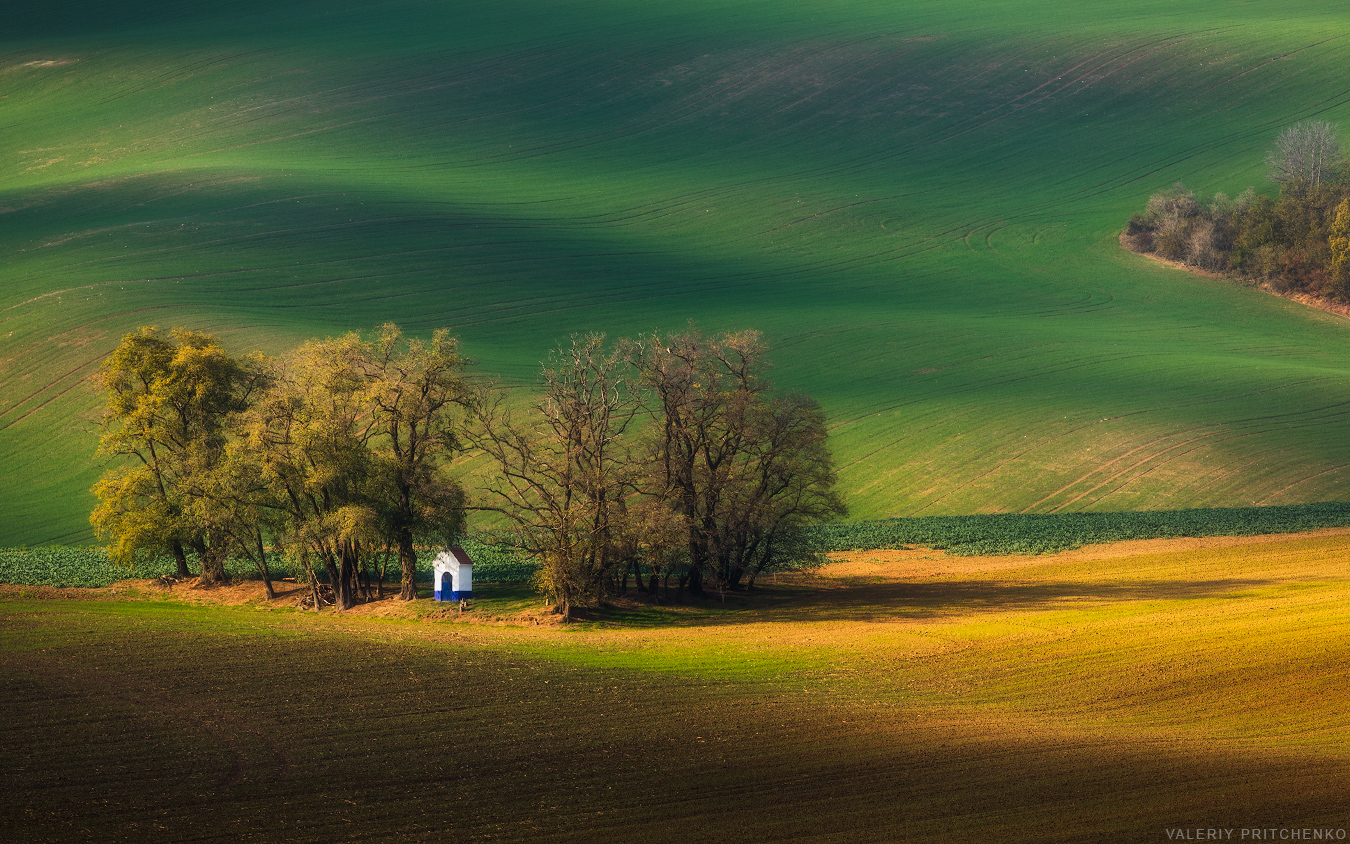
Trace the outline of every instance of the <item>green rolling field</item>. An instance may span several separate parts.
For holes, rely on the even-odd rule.
[[[449,325],[485,371],[527,385],[547,349],[573,331],[626,335],[696,322],[706,330],[759,327],[775,349],[776,381],[814,394],[828,410],[845,492],[856,517],[1232,506],[1344,499],[1350,463],[1350,326],[1344,320],[1241,287],[1172,270],[1120,250],[1115,235],[1149,194],[1180,179],[1201,192],[1267,189],[1261,159],[1279,129],[1304,118],[1350,119],[1350,14],[1323,2],[878,2],[435,2],[47,3],[19,0],[0,38],[0,545],[88,542],[97,398],[89,378],[123,333],[145,323],[215,331],[235,349],[279,352],[307,338],[395,321],[416,332]]]

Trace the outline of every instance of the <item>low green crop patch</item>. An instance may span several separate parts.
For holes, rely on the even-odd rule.
[[[1327,502],[1314,504],[1240,508],[1216,508],[1112,513],[992,514],[904,518],[817,526],[811,530],[812,539],[822,551],[894,549],[917,544],[959,555],[1045,554],[1101,543],[1145,539],[1297,533],[1322,528],[1350,526],[1350,502]]]
[[[121,566],[111,561],[105,549],[55,546],[0,550],[0,582],[14,585],[98,588],[129,579],[150,579],[176,573],[174,560],[166,557],[144,561],[133,567]],[[474,579],[481,583],[525,583],[533,576],[536,565],[509,547],[471,536],[460,541],[474,561]],[[226,572],[232,580],[258,579],[259,575],[253,565],[246,560],[231,557],[226,564]],[[269,560],[269,570],[274,579],[297,576],[298,567],[292,567],[283,559]],[[418,562],[418,580],[431,578],[435,551],[421,551]],[[388,571],[397,580],[397,559],[392,559]],[[195,570],[195,565],[190,561],[190,569]]]
[[[810,536],[820,552],[905,548],[914,544],[961,555],[1051,554],[1092,544],[1147,539],[1299,533],[1323,528],[1350,527],[1350,502],[1325,502],[1313,504],[1260,507],[1102,513],[1010,514],[917,517],[812,526]],[[29,549],[0,549],[0,584],[67,587],[103,587],[122,580],[153,578],[174,573],[173,561],[161,558],[129,569],[112,563],[103,549],[52,546]],[[478,583],[525,584],[531,579],[538,566],[512,548],[483,537],[467,537],[460,542],[474,561],[474,579]],[[232,579],[255,579],[258,574],[246,560],[231,559],[225,568]],[[434,552],[419,554],[418,579],[430,579]],[[270,564],[274,578],[293,577],[296,572],[282,560]]]

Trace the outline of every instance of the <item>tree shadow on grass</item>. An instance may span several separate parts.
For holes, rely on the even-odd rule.
[[[809,585],[771,586],[730,596],[724,605],[716,596],[688,602],[705,611],[665,615],[668,623],[691,625],[740,624],[779,621],[832,621],[885,622],[903,619],[932,619],[974,613],[1063,609],[1083,604],[1249,598],[1252,590],[1272,586],[1278,581],[1262,579],[1220,579],[1199,581],[1158,580],[1123,583],[1074,582],[1069,581],[1028,583],[988,580],[966,580],[955,582],[885,582],[814,588]],[[627,622],[626,613],[617,612],[607,619],[622,624]],[[633,617],[634,626],[647,626],[653,619]]]

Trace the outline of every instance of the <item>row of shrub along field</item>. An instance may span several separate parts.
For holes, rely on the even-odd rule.
[[[19,585],[96,588],[131,579],[149,579],[177,573],[174,561],[167,557],[145,562],[130,568],[112,563],[104,549],[54,546],[0,550],[0,583]],[[467,537],[461,542],[474,561],[474,580],[480,583],[524,583],[533,576],[537,566],[511,549]],[[258,571],[249,561],[231,557],[224,567],[231,580],[259,579]],[[276,579],[296,576],[298,571],[281,558],[269,561],[269,572]],[[435,553],[419,552],[417,572],[419,580],[431,580]],[[395,556],[390,562],[386,576],[398,580],[398,564]],[[196,569],[194,561],[189,558],[190,568]]]
[[[1226,7],[1201,0],[1148,0],[1115,9],[1020,0],[993,7],[976,1],[578,2],[233,4],[170,11],[158,0],[127,0],[114,16],[92,2],[56,21],[46,2],[19,0],[0,43],[0,344],[0,545],[88,544],[98,399],[88,379],[122,334],[146,323],[217,332],[233,349],[278,352],[309,338],[396,320],[413,331],[450,326],[487,373],[528,386],[551,345],[579,330],[626,336],[696,320],[707,330],[759,327],[775,349],[776,381],[812,394],[826,407],[850,505],[856,517],[1284,504],[1341,498],[1350,462],[1347,325],[1258,293],[1169,271],[1117,247],[1119,225],[1153,192],[1178,180],[1233,194],[1262,182],[1263,154],[1281,127],[1312,116],[1345,122],[1350,64],[1350,11],[1313,0]]]
[[[898,549],[917,544],[959,555],[1048,554],[1092,544],[1142,539],[1280,534],[1350,526],[1350,503],[1328,502],[1315,504],[1244,508],[1213,508],[1160,511],[1100,512],[1041,514],[987,514],[963,516],[936,516],[824,525],[811,528],[812,541],[822,551]]]

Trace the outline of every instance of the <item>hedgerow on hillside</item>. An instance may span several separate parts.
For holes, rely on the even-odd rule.
[[[1289,128],[1280,137],[1268,160],[1270,179],[1281,187],[1277,198],[1258,194],[1250,187],[1234,200],[1219,192],[1207,202],[1179,183],[1150,197],[1144,211],[1132,217],[1121,241],[1130,249],[1261,284],[1280,293],[1295,292],[1340,301],[1350,301],[1350,169],[1346,168],[1337,128],[1326,122],[1306,122]]]

